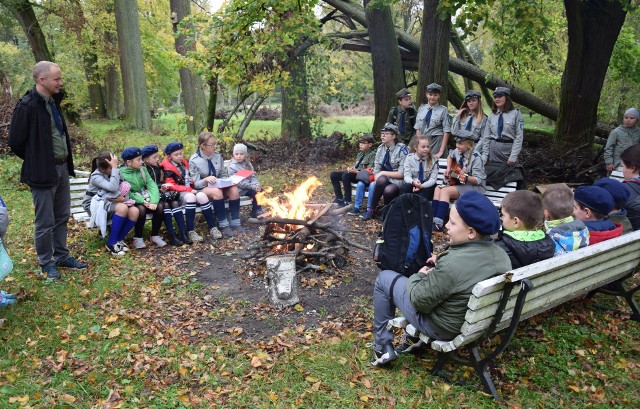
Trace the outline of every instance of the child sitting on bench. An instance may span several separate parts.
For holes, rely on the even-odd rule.
[[[622,227],[619,223],[615,224],[606,217],[615,207],[615,203],[611,195],[605,190],[596,186],[580,186],[574,193],[574,215],[577,219],[582,220],[589,230],[589,244],[593,245],[612,238],[619,237],[622,233]]]
[[[413,342],[408,335],[396,350],[392,343],[394,335],[387,327],[387,323],[394,318],[396,306],[406,319],[417,329],[431,338],[442,340],[451,340],[460,333],[472,289],[479,282],[507,271],[511,268],[510,260],[506,253],[487,237],[498,232],[500,220],[497,208],[482,194],[471,190],[463,194],[455,203],[451,211],[447,229],[449,233],[449,250],[429,260],[436,263],[434,268],[424,267],[416,274],[408,278],[394,271],[388,270],[381,271],[375,283],[373,296],[374,310],[374,352],[370,363],[375,366],[384,365],[396,359],[398,354],[415,350],[422,341]]]
[[[573,192],[567,185],[561,184],[552,185],[543,193],[542,200],[544,209],[545,225],[546,232],[555,242],[555,256],[562,255],[580,248],[585,247],[589,244],[589,232],[587,228],[581,220],[576,220],[573,216]]]
[[[501,203],[501,216],[503,231],[495,243],[505,251],[511,260],[512,269],[514,269],[553,257],[555,252],[555,245],[553,241],[544,231],[539,229],[544,220],[544,212],[541,197],[532,191],[524,190],[518,190],[508,194]]]

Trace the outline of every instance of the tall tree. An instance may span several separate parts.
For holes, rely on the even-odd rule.
[[[139,26],[137,2],[128,0],[114,0],[116,23],[120,56],[120,61],[125,107],[125,119],[131,127],[139,129],[150,129],[151,121],[148,99],[144,67],[142,55],[141,38]]]
[[[40,25],[37,19],[32,5],[29,0],[0,0],[0,1],[11,13],[19,22],[26,36],[34,56],[36,62],[45,60],[48,61],[53,61],[54,57],[48,48],[46,39],[43,33]]]
[[[366,24],[368,28],[374,84],[375,117],[372,132],[377,134],[384,125],[390,110],[396,103],[395,93],[405,85],[404,74],[401,58],[390,8],[389,6],[382,6],[370,7],[371,0],[363,0],[363,5],[365,10]],[[342,3],[350,3],[346,1]]]
[[[289,59],[285,67],[289,75],[289,81],[281,89],[282,100],[281,129],[282,135],[293,140],[309,140],[311,137],[310,117],[308,103],[308,90],[305,59],[304,54],[300,55],[292,55]]]
[[[448,70],[449,48],[450,16],[446,13],[441,14],[438,9],[439,0],[424,0],[423,15],[423,23],[420,43],[418,88],[419,101],[425,98],[425,89],[428,84],[434,82],[440,84],[443,88],[441,98],[441,103],[446,105],[448,89]]]
[[[597,121],[597,107],[612,52],[627,14],[621,1],[603,0],[565,0],[569,42],[567,58],[562,79],[560,106],[555,135],[557,141],[577,146],[592,143]]]
[[[198,133],[205,128],[207,119],[207,113],[202,80],[189,69],[182,64],[179,70],[180,74],[181,88],[185,112],[187,119],[187,129],[192,134]],[[190,0],[170,0],[171,17],[174,33],[178,33],[178,26],[183,22],[184,18],[191,14]],[[193,44],[187,44],[184,34],[181,33],[175,37],[175,49],[182,57],[186,56],[187,51],[194,49]]]

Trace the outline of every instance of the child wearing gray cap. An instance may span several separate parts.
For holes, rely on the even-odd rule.
[[[631,146],[640,142],[640,127],[636,126],[640,117],[640,111],[635,108],[629,108],[625,113],[623,119],[623,124],[611,131],[607,140],[604,151],[604,158],[606,169],[609,175],[616,168],[621,165],[620,154],[626,149]]]

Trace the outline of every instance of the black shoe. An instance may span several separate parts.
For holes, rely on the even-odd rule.
[[[192,245],[193,243],[193,242],[189,237],[186,232],[184,232],[181,234],[181,238],[182,242],[188,245]]]
[[[405,332],[401,337],[401,343],[395,348],[396,354],[416,354],[424,350],[426,347],[425,343],[418,337],[411,336]]]
[[[117,242],[115,245],[105,244],[105,246],[107,250],[112,256],[116,256],[120,257],[125,255],[127,253],[123,250],[120,247]]]
[[[51,264],[42,268],[40,275],[44,277],[47,281],[51,281],[60,279],[61,278],[61,274],[60,273],[57,269],[55,265]]]
[[[385,366],[392,361],[397,360],[398,356],[391,343],[386,344],[381,346],[377,345],[374,345],[373,350],[373,355],[370,362],[374,366],[380,367],[381,366]]]
[[[174,235],[169,238],[169,243],[173,246],[174,246],[178,247],[183,245],[184,243]]]
[[[87,267],[87,263],[78,261],[74,257],[70,256],[65,259],[56,263],[56,267],[61,267],[77,269],[83,269]]]

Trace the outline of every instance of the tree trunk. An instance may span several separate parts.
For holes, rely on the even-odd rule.
[[[365,24],[368,28],[371,54],[374,88],[375,115],[372,133],[377,134],[384,125],[387,119],[389,111],[397,104],[395,93],[405,86],[404,75],[400,53],[397,42],[390,7],[372,8],[367,6],[371,0],[363,0],[366,23]]]
[[[583,1],[579,0],[564,0],[568,26],[568,51],[561,85],[560,108],[556,125],[555,141],[574,146],[592,143],[597,121],[597,109],[603,84],[613,48],[625,19],[626,13],[620,1],[602,0]]]
[[[448,14],[444,20],[440,19],[440,15],[438,12],[438,6],[439,0],[425,0],[423,10],[423,24],[421,34],[418,71],[417,100],[419,101],[426,102],[426,96],[425,91],[428,84],[435,82],[442,86],[442,90],[440,102],[446,106],[448,89],[448,68],[449,46],[450,18]]]
[[[83,55],[84,69],[88,85],[88,89],[89,103],[92,110],[95,115],[101,118],[105,118],[106,116],[105,96],[103,92],[103,88],[100,83],[99,77],[96,71],[96,67],[98,63],[98,56],[94,53],[90,52]]]
[[[46,40],[39,23],[35,15],[32,4],[27,0],[0,0],[0,1],[12,14],[19,22],[26,36],[29,43],[36,62],[43,61],[53,61],[54,57],[48,48]]]
[[[215,117],[217,107],[218,87],[218,75],[216,74],[211,76],[207,82],[209,89],[209,99],[207,107],[207,129],[212,131],[214,127]]]
[[[118,119],[122,114],[124,109],[120,95],[120,82],[118,70],[114,62],[110,62],[106,67],[105,72],[105,80],[104,93],[106,113],[106,117],[109,119]],[[106,32],[104,36],[107,48],[116,49],[116,41],[114,34],[110,32]]]
[[[235,137],[236,141],[241,141],[247,128],[261,104],[262,104],[269,94],[267,92],[266,94],[257,96],[249,109],[245,115],[240,125]]]
[[[207,119],[207,108],[205,104],[205,99],[202,80],[185,67],[181,67],[179,71],[180,75],[182,94],[185,111],[187,118],[187,128],[190,134],[197,134],[205,128]],[[179,25],[185,17],[191,14],[190,0],[170,0],[171,18],[174,33],[177,33]],[[175,38],[175,47],[177,52],[184,57],[188,51],[194,47],[185,46],[185,39],[184,35],[180,35]]]
[[[246,93],[241,95],[239,100],[234,107],[234,109],[230,112],[219,126],[217,132],[220,133],[224,132],[224,131],[233,117],[248,98],[250,97],[252,93]]]
[[[120,53],[120,61],[125,107],[125,119],[130,127],[138,129],[150,129],[151,119],[147,92],[138,16],[137,2],[128,0],[114,0],[116,23]]]
[[[282,135],[292,140],[311,140],[311,134],[310,117],[308,105],[308,89],[305,58],[303,54],[289,58],[286,68],[290,75],[289,84],[281,88],[282,100],[281,131]]]

